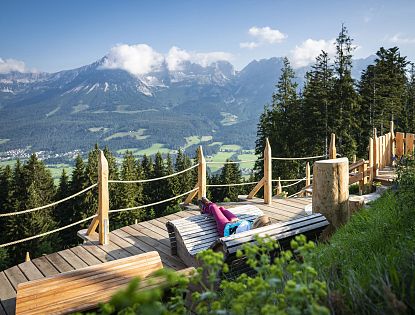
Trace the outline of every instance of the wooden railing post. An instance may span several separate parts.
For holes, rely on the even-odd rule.
[[[373,182],[374,174],[374,152],[373,139],[371,136],[369,139],[369,182],[371,183]]]
[[[311,178],[310,163],[308,162],[306,163],[305,174],[306,172],[305,177],[305,187],[306,189],[309,185],[310,187],[311,182]],[[306,196],[309,194],[305,191],[304,195]]]
[[[198,153],[198,160],[199,164],[198,169],[198,198],[206,197],[206,161],[203,152],[202,146],[199,146]]]
[[[367,165],[365,161],[359,168],[358,172],[360,173],[358,174],[362,174],[362,178],[363,179],[359,180],[359,195],[363,195],[365,191],[365,186],[367,183],[367,174],[366,176],[367,170]]]
[[[86,232],[85,236],[90,236],[96,229],[98,226],[99,240],[99,245],[105,245],[109,243],[109,197],[108,182],[109,174],[108,163],[103,152],[100,149],[98,159],[98,209],[97,216],[92,221]]]
[[[329,159],[336,159],[337,154],[336,150],[335,139],[335,134],[333,133],[332,132],[331,137],[329,149]]]
[[[408,155],[412,155],[414,150],[414,134],[410,133],[406,133],[405,138],[405,154]]]
[[[398,132],[396,134],[396,154],[398,158],[401,158],[404,154],[404,133]]]
[[[390,154],[393,162],[395,155],[395,140],[394,127],[394,123],[392,120],[390,123]],[[391,164],[393,164],[392,162]]]
[[[277,189],[276,193],[278,197],[280,197],[282,193],[282,189],[281,180],[279,176],[278,178]]]
[[[377,176],[378,174],[378,163],[379,157],[378,159],[379,151],[377,132],[376,128],[374,128],[373,131],[373,177]]]
[[[27,252],[26,251],[25,262],[27,262],[31,260],[30,258],[30,254],[31,253]]]
[[[266,138],[266,143],[264,151],[264,203],[267,204],[271,204],[272,202],[272,160],[271,149],[268,138]]]
[[[100,151],[99,161],[98,166],[98,191],[99,195],[98,204],[98,216],[99,242],[102,246],[108,244],[109,240],[109,213],[108,215],[109,207],[109,199],[108,180],[109,174],[108,163],[102,151]]]

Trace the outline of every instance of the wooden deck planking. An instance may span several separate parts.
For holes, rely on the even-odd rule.
[[[91,265],[97,265],[104,262],[155,250],[159,252],[164,266],[177,270],[184,269],[186,265],[176,256],[171,256],[170,243],[165,223],[172,220],[189,217],[201,213],[192,205],[190,209],[118,229],[111,232],[109,238],[111,242],[107,245],[99,245],[96,240],[89,241],[81,245],[55,253],[43,256],[10,268],[4,272],[0,273],[0,296],[1,304],[0,315],[4,312],[8,315],[14,313],[16,289],[18,283],[41,278],[54,274],[81,268]],[[255,205],[273,220],[284,221],[305,216],[304,206],[311,203],[311,197],[306,198],[280,199],[274,198],[271,205],[264,204],[262,199],[256,198],[239,202],[233,202],[221,204],[226,208],[232,209],[237,206],[249,204]]]

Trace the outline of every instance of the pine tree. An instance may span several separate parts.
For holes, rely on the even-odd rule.
[[[167,179],[167,187],[168,192],[166,197],[168,198],[180,195],[181,185],[178,176],[172,176]],[[178,198],[177,198],[165,204],[164,203],[165,207],[164,214],[166,215],[180,211],[180,207],[179,205],[182,199]],[[166,163],[166,175],[170,175],[174,173],[175,172],[173,162],[169,153],[167,154]]]
[[[27,163],[21,167],[18,164],[15,169],[16,178],[20,183],[22,191],[20,196],[14,195],[20,199],[18,203],[15,199],[15,205],[19,205],[20,208],[15,208],[15,211],[28,209],[38,207],[52,202],[55,195],[55,189],[53,179],[49,170],[47,170],[43,162],[38,159],[35,154],[32,154]],[[54,220],[51,207],[45,209],[11,217],[7,225],[7,232],[10,239],[14,239],[17,235],[21,238],[35,235],[52,230],[57,226]],[[10,255],[14,263],[22,261],[27,250],[35,257],[45,253],[50,252],[57,248],[57,244],[59,244],[59,239],[56,233],[51,235],[30,241],[11,247]],[[15,185],[19,182],[15,181]]]
[[[164,200],[173,196],[169,192],[168,182],[166,178],[162,180],[159,180],[152,182],[152,198],[155,202]],[[153,167],[153,174],[154,178],[158,178],[162,177],[166,175],[166,170],[162,156],[160,152],[156,153],[154,162]],[[166,203],[154,206],[154,209],[157,217],[161,216],[164,211],[166,207]]]
[[[99,145],[95,145],[94,149],[88,154],[88,160],[85,169],[84,175],[85,185],[84,183],[85,188],[90,186],[98,182],[98,160],[100,153],[98,146]],[[97,189],[93,189],[88,191],[84,195],[84,199],[82,213],[81,212],[82,219],[89,217],[97,213],[98,205],[98,196]],[[89,222],[85,222],[80,226],[86,227],[91,223]]]
[[[194,173],[191,171],[187,171],[177,176],[178,181],[180,184],[178,188],[178,194],[181,194],[186,192],[189,191],[194,188],[195,183],[194,182]],[[178,172],[185,170],[192,166],[192,162],[189,156],[183,153],[183,152],[180,148],[179,150],[176,159],[175,167],[175,171]]]
[[[330,134],[333,130],[332,121],[330,118],[332,113],[332,97],[334,80],[333,75],[333,70],[327,53],[323,51],[316,59],[316,63],[312,67],[312,69],[306,75],[306,82],[303,95],[303,107],[304,111],[302,144],[306,155],[320,155],[324,152],[326,155],[328,151],[328,143],[330,138]]]
[[[220,176],[219,176],[221,184],[237,184],[241,183],[241,172],[238,164],[225,163],[224,167],[222,169]],[[239,186],[230,186],[228,187],[223,187],[220,189],[221,193],[220,200],[225,200],[225,198],[231,201],[238,201],[239,190]],[[230,162],[231,160],[227,158],[226,162]]]
[[[144,155],[141,161],[141,166],[143,173],[143,179],[150,179],[154,177],[153,164],[151,156]],[[143,198],[144,204],[149,204],[154,202],[152,190],[153,190],[153,184],[156,182],[148,182],[143,184]],[[148,209],[146,209],[147,214],[148,213]]]
[[[11,168],[8,164],[4,169],[0,167],[0,213],[7,213],[13,211],[9,205],[12,192],[12,172]],[[8,221],[8,217],[0,217],[0,231],[5,231],[6,227],[6,222]],[[2,232],[4,233],[0,233],[0,244],[6,242],[6,233]]]
[[[414,133],[415,131],[415,66],[412,62],[411,67],[409,73],[409,78],[407,88],[407,101],[406,106],[405,115],[407,118],[406,124],[408,129],[404,129],[408,132]]]
[[[109,183],[109,205],[110,209],[117,209],[121,208],[121,204],[122,204],[120,195],[121,185],[125,185],[124,184],[114,183]],[[109,178],[107,179],[112,180],[119,180],[119,174],[116,159],[113,154],[106,145],[103,151],[105,157],[108,163]]]
[[[352,62],[352,53],[354,49],[352,45],[352,40],[349,35],[346,27],[342,24],[342,28],[336,40],[335,75],[333,94],[333,111],[332,115],[334,122],[333,130],[336,134],[337,140],[337,151],[341,154],[350,158],[356,151],[357,147],[355,138],[358,136],[358,127],[356,121],[355,116],[358,111],[358,97],[354,87],[354,81],[351,76]]]
[[[53,212],[55,221],[59,227],[62,227],[71,223],[72,223],[72,211],[70,201],[68,201],[58,204],[55,208]],[[60,179],[59,184],[56,195],[55,200],[60,200],[67,197],[71,195],[70,190],[70,185],[69,178],[66,173],[65,169],[63,169]],[[73,237],[68,230],[64,230],[59,233],[59,237],[62,242],[62,247],[66,247],[68,243],[71,244]]]

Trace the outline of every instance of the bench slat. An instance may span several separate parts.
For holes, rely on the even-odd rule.
[[[65,313],[97,306],[98,302],[107,301],[120,287],[125,285],[135,276],[145,277],[157,270],[162,268],[161,258],[156,251],[143,254],[88,267],[59,274],[50,277],[19,284],[18,287],[16,301],[16,312],[20,314]]]

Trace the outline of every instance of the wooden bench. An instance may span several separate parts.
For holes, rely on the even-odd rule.
[[[159,254],[155,251],[150,252],[76,270],[37,280],[27,282],[19,284],[17,289],[16,306],[16,314],[64,314],[96,308],[100,302],[108,302],[114,293],[123,288],[135,277],[139,277],[143,279],[140,283],[140,288],[144,289],[163,284],[163,279],[148,277],[149,275],[163,267]],[[179,271],[181,274],[188,275],[194,271],[194,268],[188,268]]]
[[[172,254],[180,257],[187,266],[199,266],[199,263],[196,259],[196,254],[201,251],[207,249],[220,237],[216,228],[216,223],[213,217],[203,214],[181,219],[170,221],[166,223],[170,241]],[[263,215],[263,213],[258,207],[251,205],[244,205],[228,209],[241,219],[253,220],[259,216]]]

